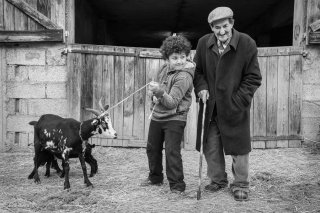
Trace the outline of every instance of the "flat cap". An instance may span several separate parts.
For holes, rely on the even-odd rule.
[[[209,24],[218,20],[224,19],[227,18],[232,18],[233,16],[233,11],[228,7],[218,7],[216,8],[210,12],[209,16],[208,17],[208,22]]]

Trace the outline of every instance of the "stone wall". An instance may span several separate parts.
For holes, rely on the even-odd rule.
[[[51,113],[63,116],[68,116],[68,108],[66,94],[67,71],[66,66],[66,56],[61,54],[65,46],[61,45],[44,43],[42,44],[28,44],[16,46],[7,46],[5,51],[6,77],[6,118],[7,132],[5,144],[5,151],[21,149],[33,149],[33,146],[28,147],[28,144],[33,144],[33,128],[27,123],[33,120],[37,120],[42,114]]]

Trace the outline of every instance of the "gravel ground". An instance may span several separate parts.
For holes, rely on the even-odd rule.
[[[195,151],[182,151],[185,176],[187,187],[185,195],[171,194],[167,180],[162,186],[141,187],[140,183],[147,177],[148,171],[147,158],[145,149],[98,147],[93,149],[93,156],[98,160],[99,169],[98,173],[90,179],[94,186],[89,188],[84,185],[81,167],[77,159],[71,159],[70,168],[70,176],[71,190],[63,190],[63,181],[55,171],[51,170],[51,178],[44,177],[45,167],[39,167],[39,173],[42,184],[36,184],[27,178],[33,167],[33,153],[29,151],[14,153],[0,153],[0,212],[144,212],[320,212],[320,152],[310,148],[301,148],[258,150],[252,150],[250,157],[250,199],[246,202],[235,202],[228,188],[212,194],[203,190],[201,200],[197,201],[196,197],[198,184],[198,176],[199,154]],[[229,181],[232,181],[231,164],[231,156],[226,156]],[[202,188],[209,183],[206,173],[206,164],[204,159]]]

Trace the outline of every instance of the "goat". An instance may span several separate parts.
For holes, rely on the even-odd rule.
[[[97,117],[81,122],[71,118],[63,118],[57,115],[49,114],[42,115],[38,121],[32,121],[28,123],[34,126],[34,147],[35,151],[34,164],[34,180],[36,183],[40,183],[40,179],[38,173],[38,167],[39,157],[41,150],[47,150],[56,155],[61,156],[62,160],[63,169],[65,173],[64,189],[70,189],[69,174],[70,169],[69,164],[70,152],[77,155],[79,158],[83,172],[84,178],[84,182],[88,187],[93,185],[88,178],[84,156],[86,145],[90,137],[96,134],[100,134],[110,138],[117,138],[117,132],[113,129],[111,120],[108,111],[109,105],[103,106],[100,98],[99,103],[100,111],[94,109],[86,108],[86,110],[91,112]]]
[[[45,176],[48,177],[50,176],[50,167],[54,168],[55,169],[57,173],[61,173],[60,177],[63,178],[65,174],[65,172],[59,168],[57,161],[57,158],[61,159],[61,156],[53,154],[49,151],[45,149],[40,151],[38,160],[40,161],[38,162],[37,163],[38,167],[44,165],[46,165],[46,169]],[[95,144],[91,144],[87,143],[84,155],[85,161],[86,162],[90,165],[91,169],[90,176],[88,177],[92,177],[97,173],[98,169],[98,166],[97,161],[92,155],[92,150],[95,146]],[[73,154],[71,150],[69,157],[70,158],[75,158],[80,157],[76,154]],[[35,171],[33,170],[28,177],[28,179],[32,179],[34,177]],[[62,167],[63,169],[63,164]]]

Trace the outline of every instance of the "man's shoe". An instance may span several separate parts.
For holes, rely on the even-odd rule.
[[[161,186],[163,183],[163,181],[156,183],[151,182],[151,180],[147,179],[140,183],[140,186],[152,186],[150,185],[157,186]]]
[[[226,186],[219,185],[214,183],[212,183],[210,184],[205,186],[205,190],[212,192],[216,192],[226,187]]]
[[[241,190],[236,190],[233,192],[234,198],[236,201],[247,201],[248,199],[248,192]]]

